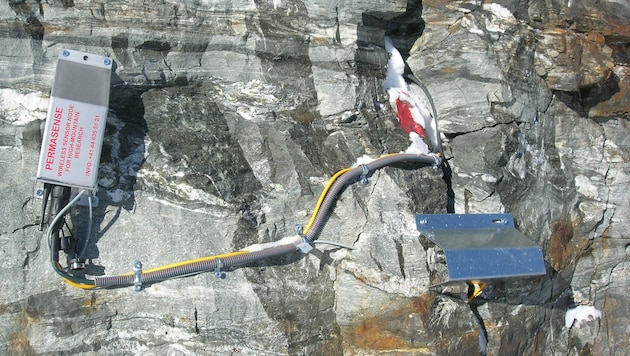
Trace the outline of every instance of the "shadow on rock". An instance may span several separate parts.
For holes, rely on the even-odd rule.
[[[86,261],[86,273],[92,275],[103,275],[105,268],[92,262],[99,257],[98,242],[116,222],[120,216],[122,210],[131,211],[135,206],[134,187],[137,177],[137,173],[143,165],[146,147],[144,141],[148,130],[144,115],[144,107],[141,95],[148,89],[143,87],[135,87],[125,83],[115,72],[117,67],[115,62],[113,66],[110,93],[109,110],[100,160],[98,182],[98,205],[92,208],[92,232],[83,257]],[[87,226],[90,213],[88,207],[80,207],[78,215],[74,219],[81,245],[86,242]]]

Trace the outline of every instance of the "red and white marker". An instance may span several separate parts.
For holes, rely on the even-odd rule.
[[[405,64],[403,59],[399,52],[393,45],[391,38],[385,36],[385,47],[389,57],[386,78],[383,85],[389,96],[389,102],[399,123],[404,131],[410,136],[411,145],[406,149],[406,153],[425,154],[431,153],[431,149],[425,141],[429,142],[433,148],[438,147],[439,139],[435,119],[428,109],[414,94],[409,85],[405,80],[403,76],[405,68]]]

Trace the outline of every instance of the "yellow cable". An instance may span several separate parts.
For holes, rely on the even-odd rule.
[[[58,273],[65,282],[74,287],[82,289],[92,289],[96,287],[96,285],[94,284],[87,284],[76,282],[73,281],[68,278],[63,277],[64,272],[62,272],[62,270],[61,265],[57,262],[53,262],[52,265],[53,269]]]
[[[349,167],[340,170],[331,177],[321,194],[309,221],[306,227],[303,231],[304,235],[309,231],[313,224],[320,209],[325,197],[335,181],[342,175],[354,168],[353,167]],[[391,156],[399,155],[401,153],[391,153],[380,156],[379,159]]]
[[[237,251],[220,255],[210,256],[189,260],[175,263],[143,271],[143,273],[149,273],[161,271],[171,268],[173,268],[195,263],[208,261],[220,258],[224,258],[249,253],[246,249],[245,250]],[[314,211],[308,224],[302,233],[307,233],[310,229],[328,192],[336,180],[342,175],[352,169],[352,166],[341,170],[334,174],[329,181],[320,195]],[[398,153],[393,153],[391,154],[384,155],[380,158],[400,154]],[[124,276],[133,275],[133,272],[129,272],[121,275]]]
[[[469,303],[476,297],[481,294],[483,289],[486,285],[486,283],[476,280],[470,281],[470,283],[471,284],[476,288],[474,290],[468,298],[468,303]]]
[[[224,258],[249,253],[245,250],[240,250],[242,251],[237,251],[220,255],[210,256],[189,260],[175,263],[143,271],[143,273],[149,273],[163,270],[189,264],[200,262],[207,261],[219,258]],[[91,285],[79,283],[70,280],[62,277],[65,282],[74,287],[86,290],[96,288],[96,285]],[[132,275],[133,271],[128,273],[122,274],[122,276]]]
[[[396,153],[391,153],[385,154],[380,156],[379,159],[392,156],[396,156],[404,153],[398,152],[394,152]]]
[[[88,289],[92,289],[96,288],[96,285],[91,285],[79,283],[72,281],[66,278],[63,278],[64,281],[70,285],[74,287],[86,290]]]
[[[242,250],[219,255],[208,256],[190,260],[174,263],[167,265],[146,270],[143,271],[143,274],[161,271],[195,263],[230,257],[250,253],[246,250]],[[333,175],[326,185],[320,196],[313,212],[310,220],[303,232],[305,234],[309,231],[312,226],[328,192],[336,180],[342,175],[352,169],[352,167],[344,168]],[[96,285],[91,285],[74,282],[66,278],[63,278],[65,282],[74,287],[85,289],[92,289],[96,288]],[[391,153],[379,157],[382,158],[397,155],[401,153]],[[471,299],[478,295],[485,284],[483,284],[479,290]],[[122,276],[126,276],[133,275],[133,272],[129,272],[121,275]]]
[[[321,206],[327,193],[330,189],[333,183],[342,175],[353,168],[346,168],[341,170],[334,174],[328,182],[324,189],[320,195],[320,196],[313,212],[310,220],[303,232],[305,235],[309,231],[313,224]]]

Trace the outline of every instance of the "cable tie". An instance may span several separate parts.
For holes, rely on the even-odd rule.
[[[360,177],[360,180],[362,184],[366,185],[368,184],[368,180],[367,176],[369,172],[369,169],[367,165],[365,164],[363,164],[361,165],[362,169],[362,173]]]
[[[142,288],[142,264],[140,260],[136,260],[133,264],[134,279],[133,284],[134,282],[134,290],[137,292],[141,290]]]

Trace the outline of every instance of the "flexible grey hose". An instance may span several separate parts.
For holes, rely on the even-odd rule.
[[[324,224],[327,214],[331,209],[337,197],[341,192],[345,186],[357,180],[366,173],[362,165],[350,170],[338,178],[333,184],[321,205],[320,210],[311,227],[306,234],[306,238],[311,242],[315,241],[318,237]],[[366,164],[368,175],[379,169],[392,164],[402,162],[415,162],[422,163],[426,165],[440,165],[441,159],[436,155],[426,155],[408,154],[400,153],[402,154],[389,155],[382,157]]]
[[[227,268],[241,265],[245,265],[259,260],[266,259],[283,255],[293,252],[298,248],[292,244],[288,244],[250,253],[221,258],[174,267],[158,271],[146,273],[142,273],[142,284],[149,284],[169,279],[177,278],[188,275],[192,275],[213,270],[220,266],[220,268]],[[134,275],[123,275],[119,276],[108,276],[96,277],[95,282],[96,286],[103,288],[134,285]]]
[[[331,210],[335,200],[345,186],[357,180],[363,176],[368,175],[379,169],[392,164],[402,162],[415,162],[427,165],[439,165],[442,159],[437,155],[428,155],[406,154],[401,153],[382,157],[364,165],[352,169],[342,175],[334,182],[324,200],[310,229],[304,237],[304,242],[313,243],[317,238],[325,222],[325,218]],[[197,262],[141,274],[142,284],[149,284],[161,281],[200,273],[220,268],[227,268],[235,266],[244,265],[260,260],[288,254],[294,252],[298,249],[294,243],[277,246],[262,250],[243,254]],[[95,278],[95,286],[103,288],[134,285],[134,274],[117,276],[103,276]]]

